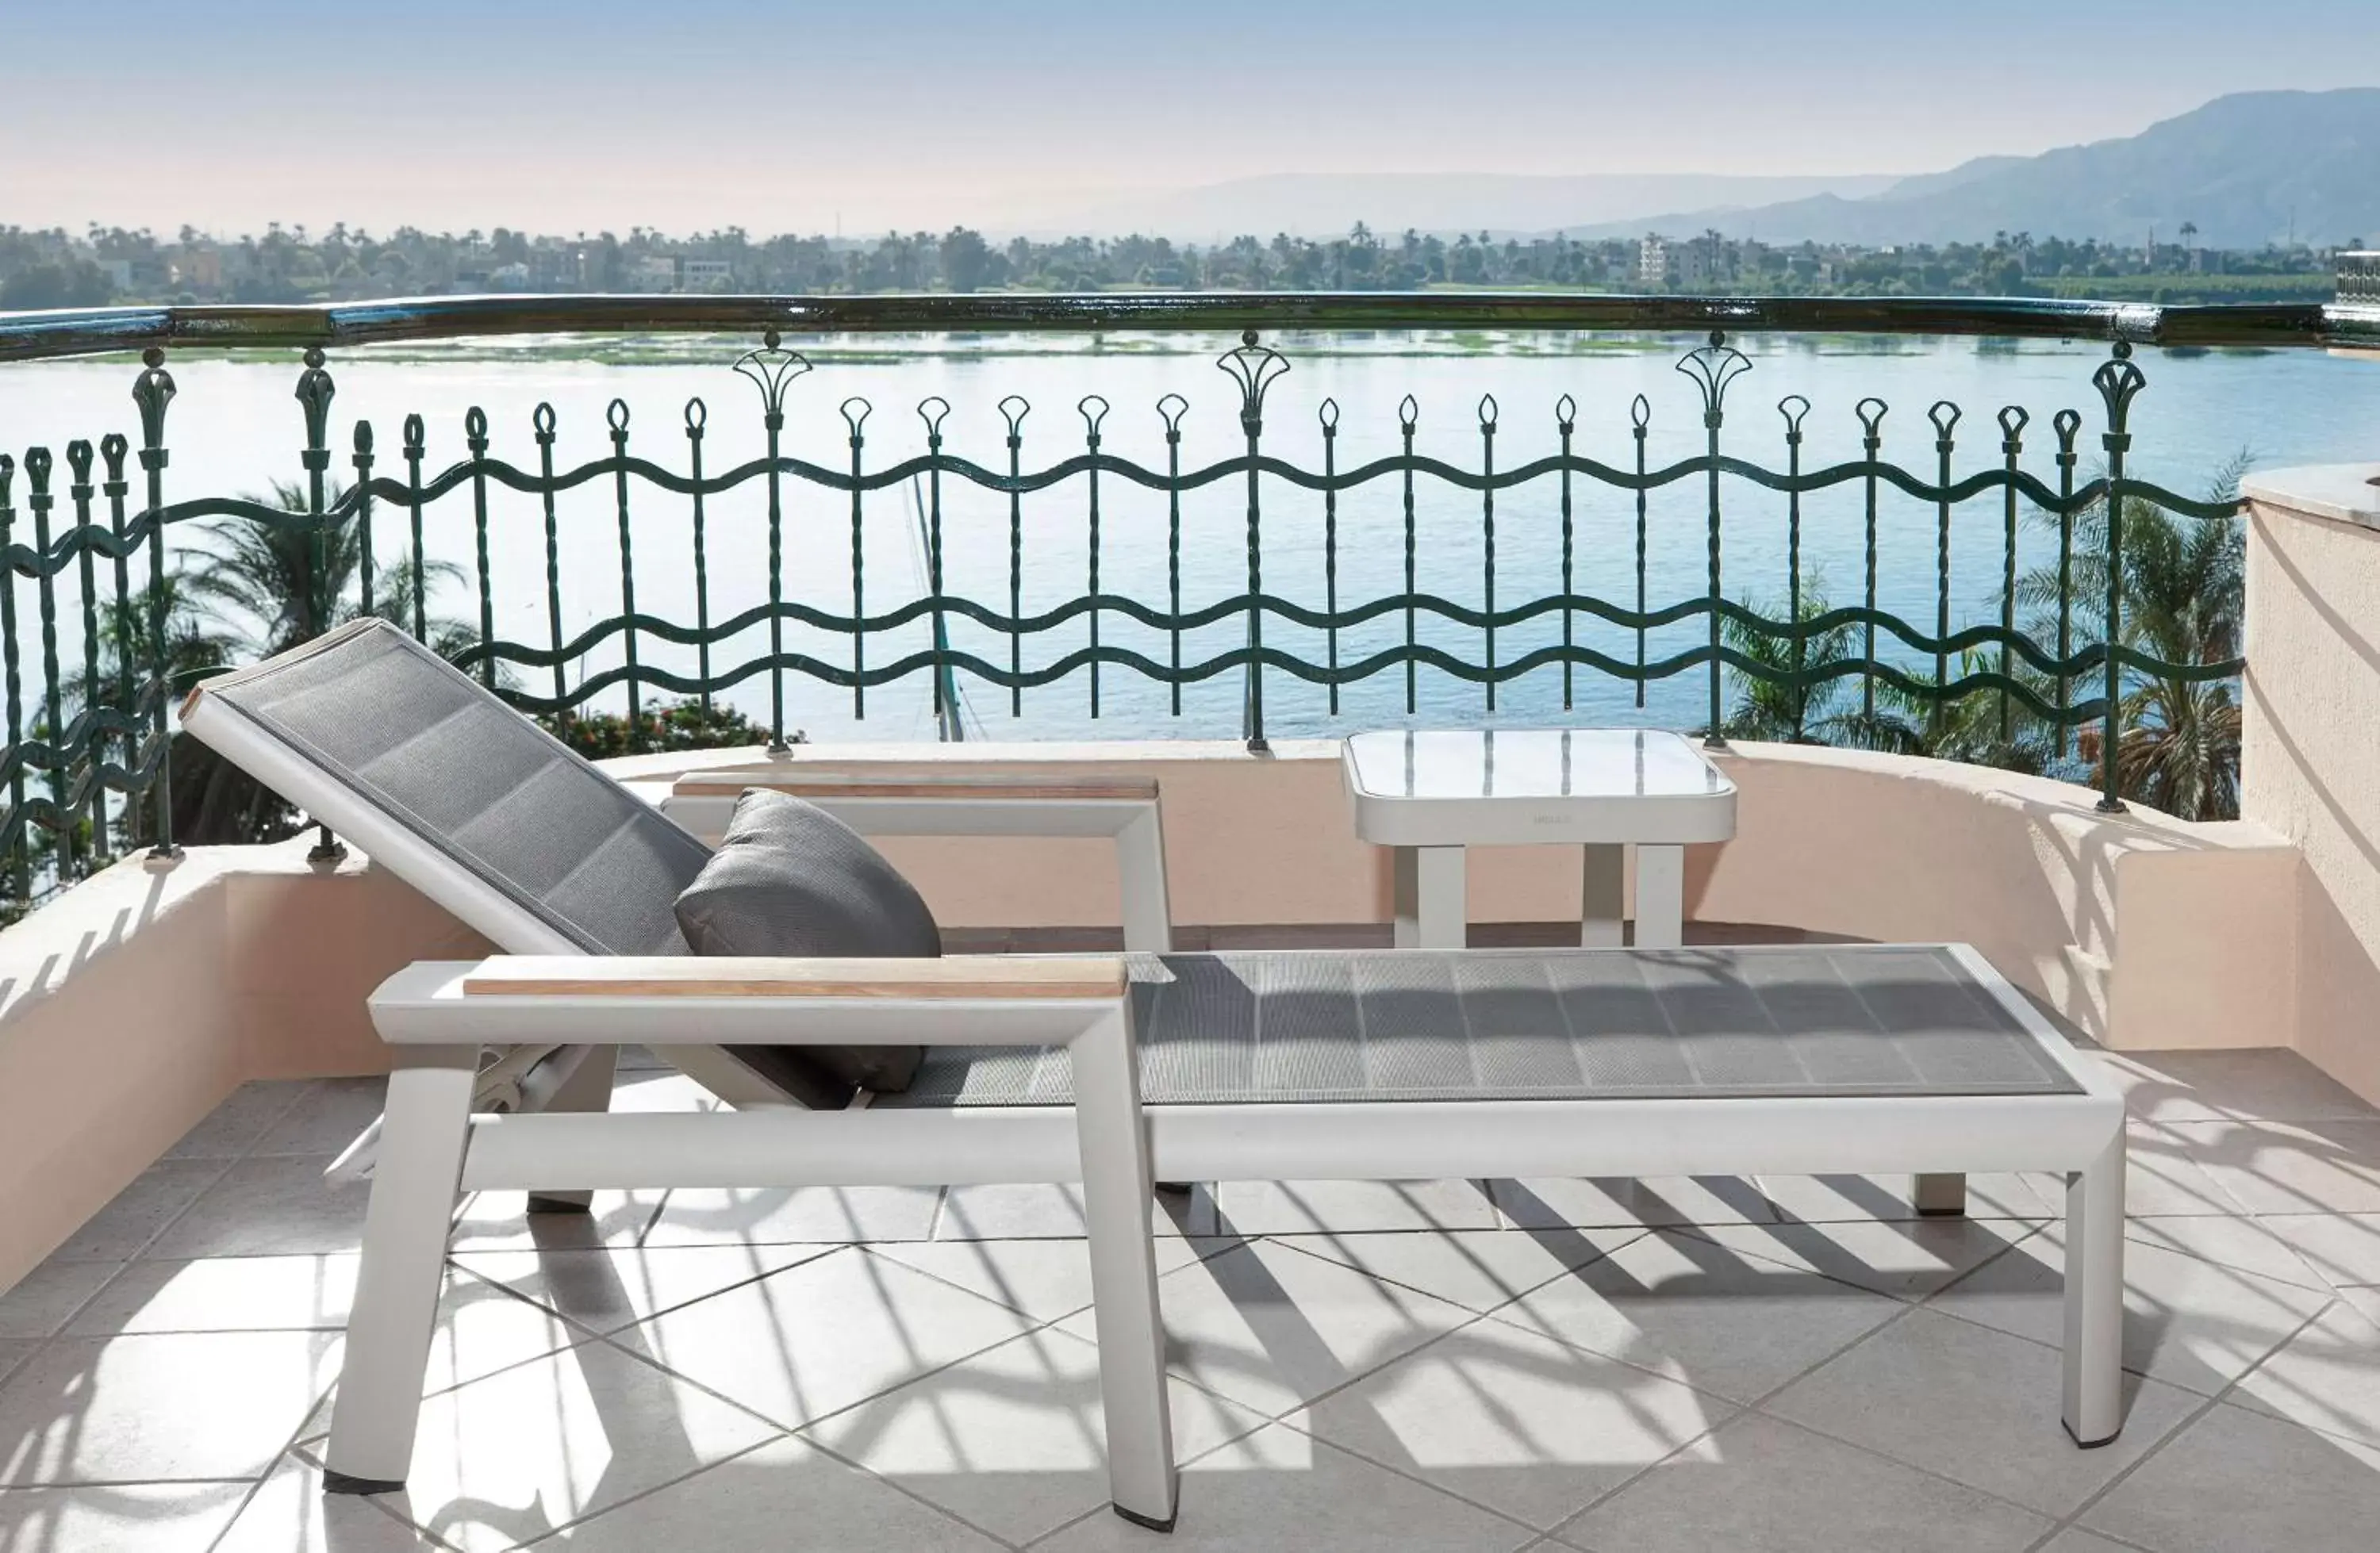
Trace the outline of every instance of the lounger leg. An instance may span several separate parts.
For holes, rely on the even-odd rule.
[[[1640,844],[1636,848],[1635,948],[1671,949],[1681,947],[1682,940],[1683,847],[1676,845]]]
[[[477,1047],[406,1048],[391,1078],[326,1463],[325,1487],[330,1492],[373,1493],[399,1489],[408,1469],[451,1220],[467,1139]]]
[[[1149,1212],[1151,1167],[1144,1113],[1141,1110],[1128,1011],[1121,1007],[1072,1044],[1072,1055],[1112,1505],[1122,1517],[1152,1529],[1172,1530],[1177,1508],[1177,1480],[1173,1462]]]
[[[1172,950],[1168,889],[1161,827],[1157,808],[1153,806],[1129,822],[1117,835],[1117,856],[1122,893],[1123,940],[1127,951],[1163,953]]]
[[[1467,945],[1467,889],[1464,848],[1458,845],[1414,848],[1416,872],[1418,946],[1427,949],[1463,949]]]
[[[1966,1177],[1961,1173],[1919,1174],[1915,1180],[1913,1201],[1917,1213],[1923,1217],[1962,1217],[1966,1210]]]
[[[587,1047],[567,1077],[536,1108],[545,1112],[600,1113],[608,1110],[615,1079],[616,1046]],[[528,1196],[527,1210],[530,1213],[585,1213],[591,1207],[592,1191],[581,1190],[534,1191]]]
[[[1582,947],[1619,947],[1623,943],[1622,922],[1625,913],[1624,886],[1625,847],[1619,844],[1590,844],[1584,846],[1582,925],[1581,940]]]
[[[2064,1426],[2078,1444],[2087,1449],[2111,1442],[2120,1431],[2126,1147],[2120,1125],[2104,1152],[2088,1169],[2068,1176],[2064,1322]]]

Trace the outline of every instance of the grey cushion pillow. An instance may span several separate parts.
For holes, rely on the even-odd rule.
[[[908,958],[940,955],[940,932],[928,907],[909,882],[856,832],[812,804],[788,795],[755,789],[739,798],[722,844],[675,901],[675,916],[687,946],[698,955],[739,955]],[[922,1057],[921,1048],[782,1047],[729,1049],[818,1108],[846,1104],[856,1087],[890,1092],[906,1088]]]

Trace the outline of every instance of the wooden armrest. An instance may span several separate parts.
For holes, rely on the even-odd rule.
[[[1049,801],[1157,801],[1160,790],[1156,780],[1036,775],[871,775],[844,772],[770,770],[693,772],[680,777],[672,789],[673,797],[735,798],[748,789],[765,789],[809,798],[868,798]]]
[[[921,1000],[1054,1000],[1121,998],[1128,984],[1123,963],[1113,957],[961,956],[905,959],[738,957],[495,956],[481,962],[462,982],[464,996],[773,998]]]

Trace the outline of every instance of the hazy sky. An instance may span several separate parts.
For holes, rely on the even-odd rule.
[[[759,4],[759,0],[400,1],[357,5],[333,0],[0,0],[0,223],[259,228],[265,220],[562,231],[740,224],[758,233],[971,224],[1014,228],[1102,195],[1191,186],[1267,172],[1596,172],[1901,173],[2129,133],[2229,91],[2380,83],[2380,0],[1174,0],[1162,6],[1007,0]]]

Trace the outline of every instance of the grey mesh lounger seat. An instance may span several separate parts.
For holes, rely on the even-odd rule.
[[[446,1234],[457,1190],[1080,1182],[1087,1218],[1112,1502],[1128,1520],[1167,1527],[1177,1511],[1148,1207],[1151,1180],[1252,1180],[2054,1171],[2070,1183],[2064,1424],[2082,1445],[2104,1444],[2120,1426],[2123,1101],[2107,1077],[1967,946],[1828,946],[1667,951],[1337,952],[864,961],[699,959],[656,947],[596,954],[577,941],[521,943],[490,933],[514,954],[407,967],[373,994],[370,1009],[393,1056],[386,1122],[328,1455],[333,1487],[369,1492],[401,1484],[409,1458]],[[471,1116],[472,1069],[483,1049],[629,1042],[668,1052],[898,1041],[927,1048],[912,1086],[861,1109],[611,1115],[592,1093],[533,1115]],[[572,896],[545,875],[488,881],[408,827],[449,778],[434,763],[395,755],[365,765],[359,785],[245,718],[232,706],[196,697],[188,725],[484,931],[499,897],[535,921]],[[371,646],[369,715],[391,751],[405,746],[408,716],[470,717],[495,742],[509,710],[433,659],[355,633],[329,651]],[[579,832],[524,815],[564,879],[573,845],[623,888],[670,843],[614,805]],[[463,913],[456,880],[470,880],[481,917]],[[610,783],[581,762],[569,781]]]

